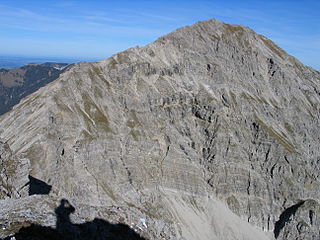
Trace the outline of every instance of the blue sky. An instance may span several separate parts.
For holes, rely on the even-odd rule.
[[[44,0],[40,1],[32,0],[0,0],[0,55],[14,55],[60,57],[67,57],[83,59],[103,59],[115,53],[137,45],[142,46],[154,41],[159,37],[185,25],[190,25],[198,21],[213,18],[229,23],[245,25],[269,38],[279,45],[290,54],[296,57],[305,64],[320,70],[320,0],[273,0],[265,1],[255,0],[195,1],[150,1],[141,1],[73,0],[62,1],[58,0]]]

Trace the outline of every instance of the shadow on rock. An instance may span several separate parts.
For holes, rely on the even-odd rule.
[[[49,194],[52,188],[52,186],[47,184],[47,183],[30,175],[28,176],[29,180],[29,196],[37,194],[40,195],[38,194],[44,195]]]
[[[112,224],[105,220],[101,219],[94,219],[93,221],[80,224],[73,224],[70,219],[70,214],[74,212],[75,208],[65,199],[62,199],[60,205],[55,210],[56,215],[57,219],[56,224],[56,228],[47,227],[35,224],[30,225],[32,226],[21,228],[14,236],[16,240],[62,240],[92,240],[90,239],[98,240],[102,239],[107,240],[147,240],[138,234],[128,226],[124,224]],[[5,239],[8,240],[13,237],[12,236]]]

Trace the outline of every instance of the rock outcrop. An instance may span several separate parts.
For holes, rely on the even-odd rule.
[[[28,196],[29,185],[28,187],[29,162],[28,159],[13,156],[10,148],[7,143],[0,139],[0,200],[10,198],[18,198]]]
[[[21,101],[13,110],[0,118],[0,136],[7,140],[14,153],[30,160],[31,168],[30,175],[45,182],[52,187],[48,197],[55,198],[54,209],[59,199],[66,197],[79,211],[73,219],[78,222],[91,220],[97,217],[128,225],[145,239],[319,239],[320,159],[319,145],[320,141],[319,119],[320,115],[320,73],[302,64],[266,38],[242,26],[224,24],[214,19],[179,29],[144,47],[132,48],[99,62],[76,64],[54,81]],[[50,227],[52,220],[40,223]],[[113,213],[107,212],[109,208],[115,209]]]

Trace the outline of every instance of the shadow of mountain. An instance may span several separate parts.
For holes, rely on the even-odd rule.
[[[59,207],[55,209],[55,211],[57,218],[56,224],[56,228],[47,227],[35,224],[27,227],[21,228],[14,236],[16,240],[85,240],[147,240],[138,234],[128,226],[124,224],[113,224],[105,220],[96,218],[92,221],[81,224],[73,224],[70,219],[70,214],[74,212],[75,208],[66,200],[62,199]],[[10,240],[12,236],[9,237],[4,240]]]

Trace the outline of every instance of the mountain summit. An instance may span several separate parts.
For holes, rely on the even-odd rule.
[[[302,64],[266,38],[242,26],[225,24],[216,20],[209,20],[179,29],[144,47],[134,47],[102,61],[93,63],[77,63],[65,72],[56,80],[24,99],[10,112],[0,118],[0,134],[10,147],[13,155],[30,161],[30,176],[53,187],[49,194],[0,201],[0,219],[8,224],[0,235],[5,237],[33,224],[54,227],[55,220],[53,211],[61,198],[66,198],[76,209],[74,220],[79,224],[97,217],[116,223],[125,224],[146,239],[240,239],[319,239],[320,168],[319,161],[320,73]],[[35,210],[35,204],[43,211]]]

